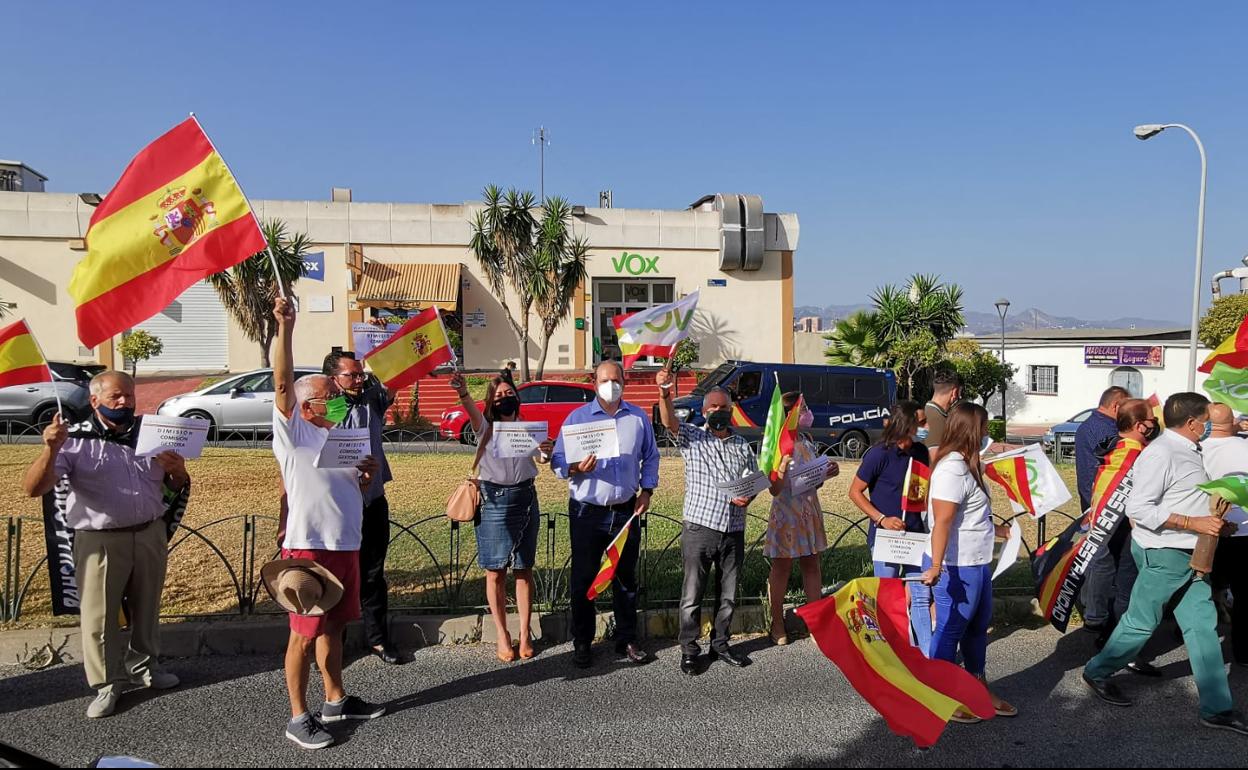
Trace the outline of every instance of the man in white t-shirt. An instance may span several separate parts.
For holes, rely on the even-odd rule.
[[[291,631],[284,666],[292,716],[286,730],[286,737],[306,749],[322,749],[335,741],[321,723],[378,718],[386,709],[346,694],[342,682],[343,656],[343,631],[347,623],[360,618],[359,589],[360,580],[359,553],[362,530],[363,496],[379,466],[370,455],[354,468],[319,468],[317,460],[331,432],[347,413],[347,402],[332,379],[323,375],[310,375],[294,381],[292,343],[295,311],[288,299],[280,297],[275,300],[274,313],[279,325],[274,361],[275,396],[273,422],[273,447],[288,497],[289,512],[284,525],[283,559],[307,559],[328,570],[343,584],[342,600],[320,615],[289,614]],[[323,677],[326,700],[318,718],[308,711],[306,699],[310,661],[314,654]]]
[[[1248,666],[1248,536],[1248,513],[1238,506],[1232,506],[1225,517],[1239,527],[1236,536],[1220,539],[1215,559],[1213,581],[1216,588],[1230,588],[1235,600],[1231,610],[1232,627],[1230,637],[1234,662],[1240,666]],[[1248,474],[1248,440],[1238,435],[1239,425],[1231,408],[1223,404],[1210,404],[1209,415],[1212,426],[1210,438],[1202,442],[1205,470],[1212,481],[1226,476]]]

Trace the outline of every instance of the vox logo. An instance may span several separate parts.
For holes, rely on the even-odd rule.
[[[612,258],[612,263],[617,274],[627,273],[634,276],[639,276],[659,272],[658,266],[659,256],[647,257],[639,254],[623,252],[618,258]]]

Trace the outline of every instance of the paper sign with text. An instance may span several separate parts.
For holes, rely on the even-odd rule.
[[[492,436],[491,440],[493,456],[502,459],[534,457],[540,444],[547,440],[549,433],[549,425],[546,421],[518,422],[495,422],[491,428]]]
[[[757,471],[743,478],[731,481],[717,483],[716,487],[723,496],[730,500],[741,498],[753,498],[770,487],[769,475],[761,471]]]
[[[142,418],[140,430],[135,449],[136,456],[152,456],[165,451],[174,451],[186,459],[196,459],[200,457],[206,440],[210,425],[209,421],[203,419],[147,415]]]
[[[787,475],[790,480],[791,494],[795,496],[805,494],[817,490],[823,486],[826,480],[830,460],[827,456],[822,456],[802,466],[796,466],[788,471]]]
[[[328,437],[316,461],[316,467],[324,469],[339,468],[355,468],[371,452],[371,439],[370,428],[335,428],[330,430]]]
[[[601,460],[619,457],[619,443],[615,420],[602,420],[578,425],[564,425],[562,432],[566,461],[570,463],[578,463],[592,455]]]
[[[876,529],[872,560],[887,563],[921,567],[930,535],[922,533],[898,532],[882,529]]]

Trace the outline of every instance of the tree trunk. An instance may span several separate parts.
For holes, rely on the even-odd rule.
[[[544,369],[547,358],[550,340],[553,335],[544,333],[544,336],[538,363],[536,374],[536,379],[540,381],[544,376]]]
[[[263,338],[259,343],[261,354],[261,364],[262,368],[271,368],[270,350],[273,337],[266,331]]]
[[[519,363],[521,368],[523,382],[527,382],[531,381],[531,372],[529,362],[528,350],[530,319],[530,315],[526,309],[522,322],[521,359]]]

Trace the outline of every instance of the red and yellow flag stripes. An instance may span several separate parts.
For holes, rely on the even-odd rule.
[[[1142,443],[1133,439],[1120,439],[1119,443],[1104,460],[1095,477],[1089,524],[1094,524],[1097,518],[1104,509],[1109,499],[1110,493],[1116,490],[1129,473],[1144,447]]]
[[[1024,508],[1032,515],[1036,515],[1036,507],[1032,498],[1029,477],[1024,456],[1018,456],[989,463],[985,469],[985,475],[1002,486],[1005,490],[1009,498]]]
[[[18,385],[52,381],[51,372],[38,345],[25,321],[20,320],[0,330],[0,387],[8,387]]]
[[[609,545],[604,553],[599,572],[587,592],[588,600],[593,601],[610,586],[613,580],[634,521],[637,519],[637,514],[634,514]]]
[[[375,375],[391,390],[399,390],[412,384],[430,373],[439,366],[454,360],[454,355],[437,308],[429,308],[412,317],[389,339],[366,355],[364,360]]]
[[[132,161],[92,216],[86,237],[88,253],[75,269],[68,290],[76,304],[79,338],[89,348],[157,314],[197,281],[228,268],[265,249],[266,243],[244,194],[196,120],[191,117],[147,146]]]
[[[823,654],[836,664],[858,693],[878,711],[895,734],[912,739],[919,748],[935,745],[951,716],[961,707],[987,720],[995,714],[986,686],[958,665],[941,660],[930,660],[911,643],[905,586],[900,579],[854,579],[834,595],[797,609]]]

